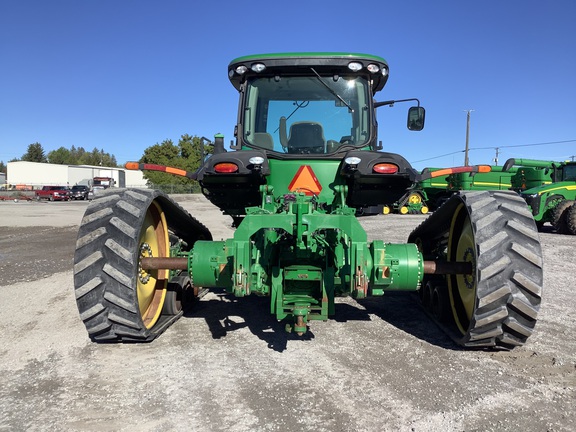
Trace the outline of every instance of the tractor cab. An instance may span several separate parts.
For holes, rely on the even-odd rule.
[[[237,148],[263,150],[274,158],[301,158],[303,154],[310,157],[330,155],[356,149],[377,150],[377,125],[373,95],[384,87],[388,77],[388,66],[384,59],[375,56],[356,54],[295,53],[291,54],[274,54],[242,57],[232,61],[229,66],[229,78],[241,96],[236,132]],[[423,109],[410,111],[408,127],[417,131],[423,128]]]

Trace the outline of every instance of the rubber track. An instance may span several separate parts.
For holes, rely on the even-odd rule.
[[[159,202],[165,213],[170,231],[174,232],[178,237],[184,237],[190,248],[197,239],[212,239],[208,229],[190,215],[175,202],[159,191],[142,189],[112,189],[94,199],[87,208],[79,229],[74,260],[74,279],[76,302],[82,319],[92,341],[148,341],[154,339],[180,316],[162,316],[152,329],[146,329],[140,316],[136,292],[137,272],[139,250],[138,239],[146,212],[153,200]]]
[[[422,244],[425,259],[442,259],[441,253],[444,248],[450,227],[451,216],[460,203],[464,203],[469,215],[475,236],[477,263],[476,275],[477,287],[475,310],[465,335],[453,332],[451,336],[461,345],[467,347],[495,347],[509,349],[524,344],[533,331],[541,303],[543,280],[543,261],[538,232],[534,220],[523,199],[513,192],[501,191],[464,192],[454,196],[411,233],[409,241]]]

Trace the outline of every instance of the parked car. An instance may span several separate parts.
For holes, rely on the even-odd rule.
[[[85,185],[73,185],[70,191],[70,199],[75,200],[86,200],[88,199],[89,191],[89,187]]]
[[[35,191],[35,196],[37,200],[45,199],[51,201],[61,200],[68,201],[70,197],[68,188],[64,186],[42,186],[44,187],[40,190]]]

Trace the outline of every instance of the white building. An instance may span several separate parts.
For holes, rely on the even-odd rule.
[[[113,177],[116,181],[116,185],[120,187],[146,187],[146,180],[144,179],[142,171],[137,171],[127,170],[123,168],[80,165],[64,165],[21,161],[7,162],[7,172],[6,183],[13,186],[20,185],[32,186],[36,189],[44,185],[72,186],[77,184],[81,184],[91,186],[93,177]]]

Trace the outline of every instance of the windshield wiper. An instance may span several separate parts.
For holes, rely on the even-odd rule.
[[[296,105],[296,107],[288,117],[286,117],[286,120],[288,120],[297,110],[301,108],[305,108],[309,103],[309,101],[301,101],[303,102],[299,104],[298,101],[294,101],[294,105]],[[275,133],[279,130],[279,126],[274,132]]]
[[[350,111],[351,112],[355,112],[354,111],[350,104],[349,104],[338,94],[327,84],[323,81],[321,77],[313,67],[309,68],[312,70],[319,80],[330,92],[335,97],[346,106],[347,106]]]

